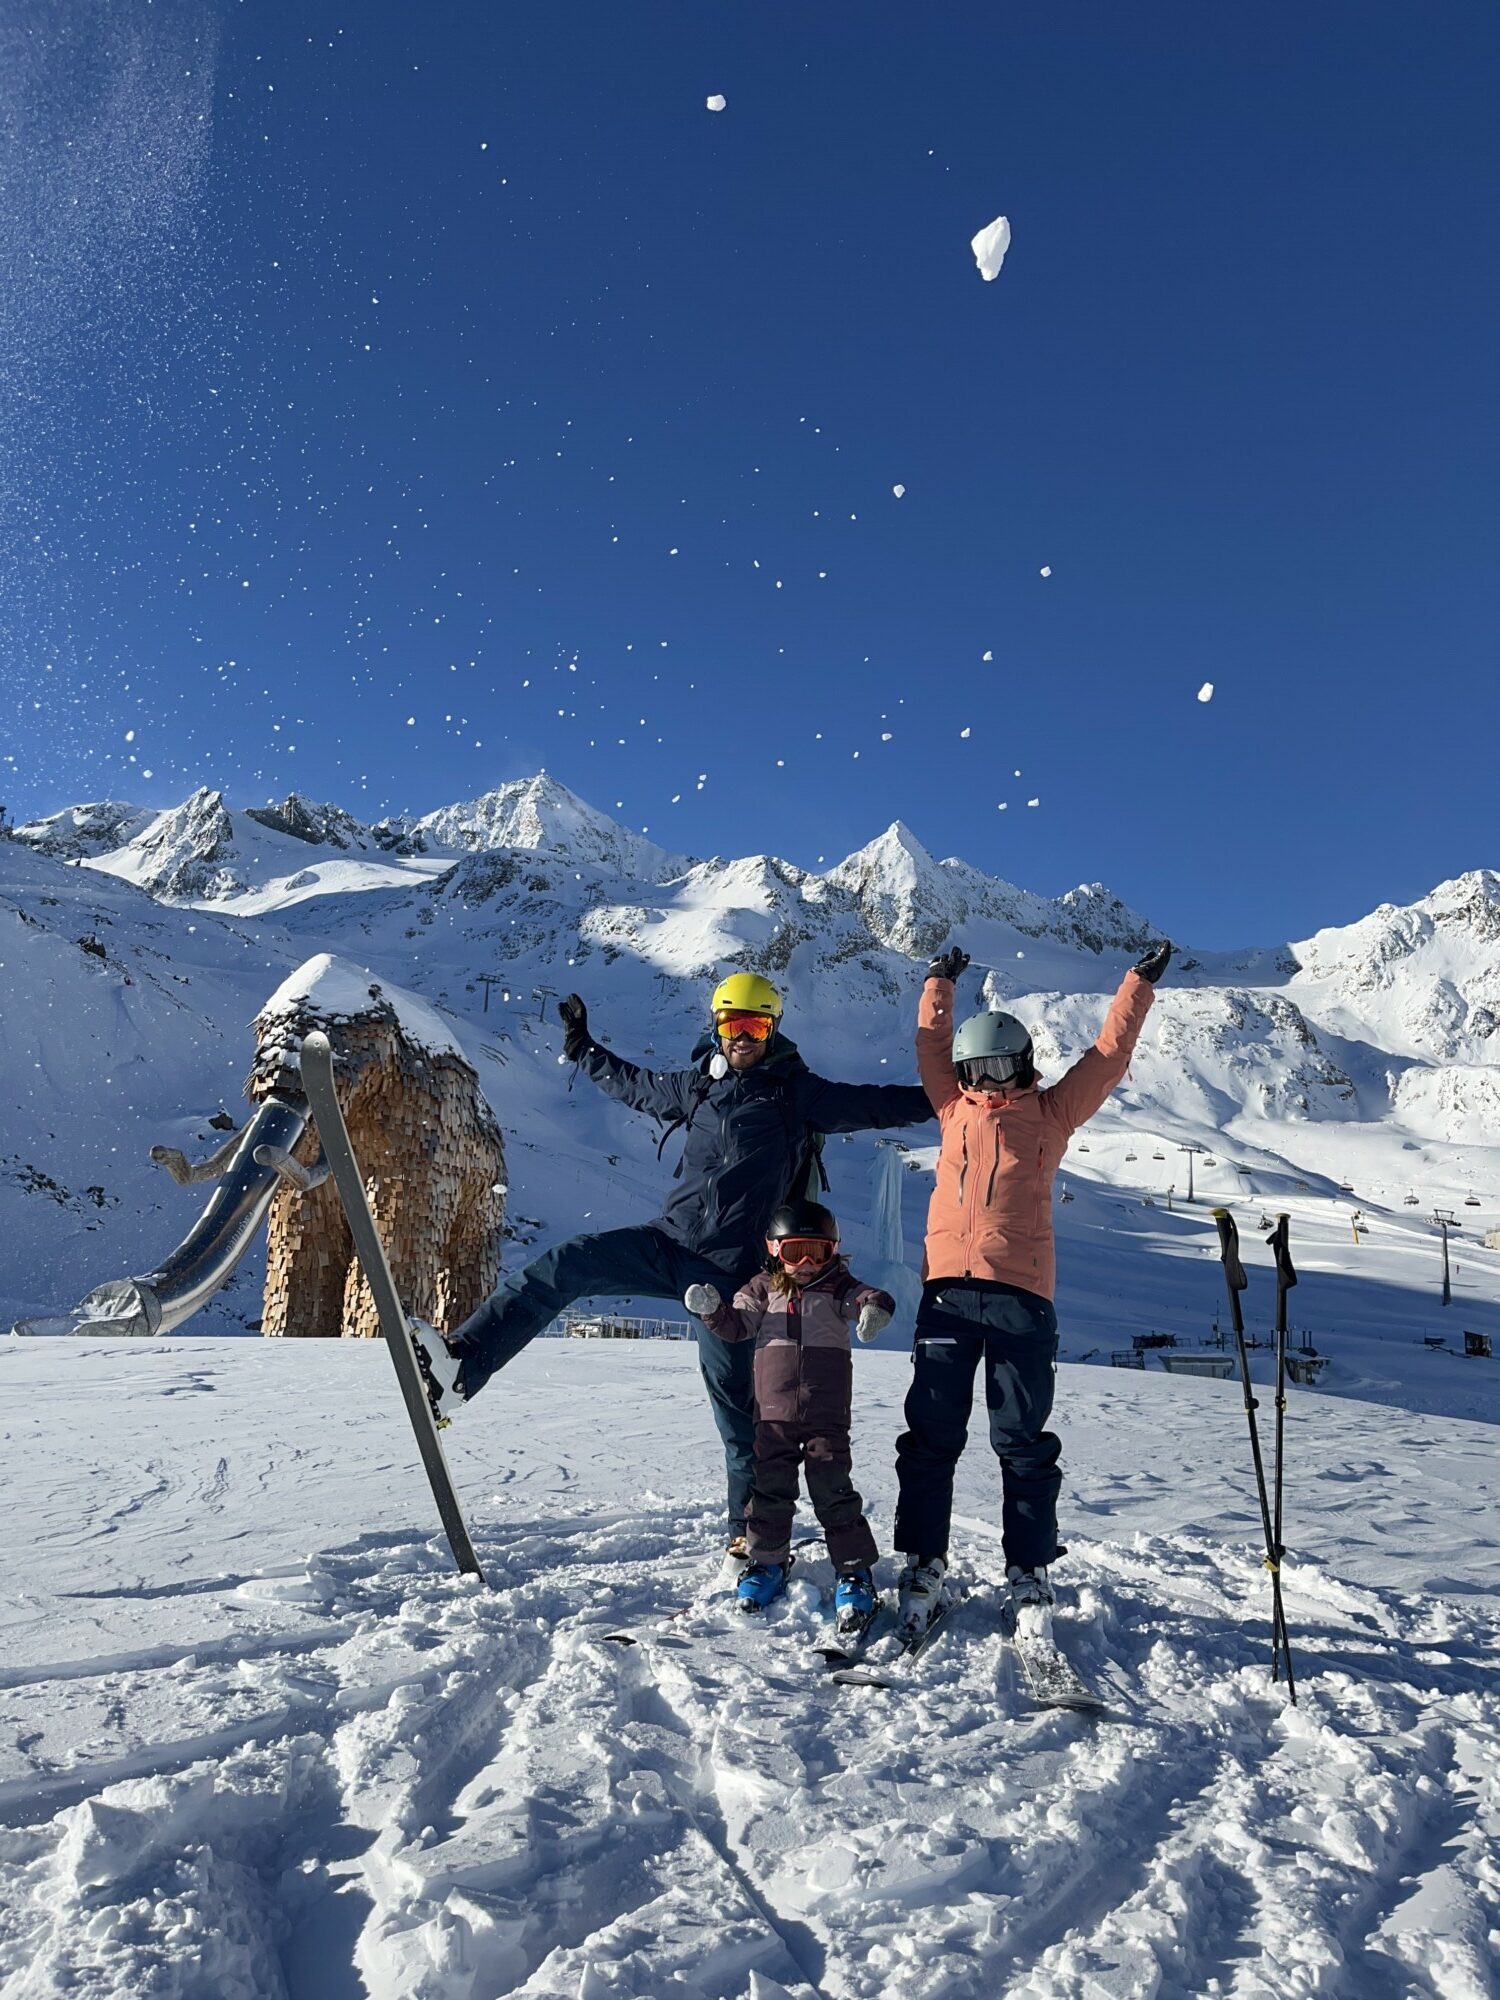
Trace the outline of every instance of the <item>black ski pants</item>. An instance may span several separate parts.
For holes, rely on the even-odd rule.
[[[788,1560],[798,1489],[799,1466],[804,1466],[809,1499],[823,1531],[828,1554],[836,1569],[876,1563],[878,1550],[864,1515],[861,1496],[853,1485],[849,1429],[812,1431],[800,1423],[758,1422],[755,1433],[755,1475],[747,1516],[749,1548],[752,1561],[783,1564]]]
[[[496,1292],[449,1336],[451,1346],[462,1355],[465,1396],[474,1396],[495,1372],[507,1365],[564,1307],[583,1297],[647,1297],[680,1300],[690,1284],[713,1285],[727,1300],[739,1282],[718,1266],[678,1243],[653,1223],[576,1237],[555,1246],[503,1282]],[[754,1473],[753,1343],[726,1343],[695,1321],[702,1378],[726,1456],[728,1532],[731,1538],[744,1533],[746,1509]],[[760,1259],[753,1257],[744,1278]]]
[[[1051,1301],[1019,1287],[986,1281],[944,1280],[924,1284],[913,1344],[913,1379],[904,1405],[907,1428],[897,1442],[898,1499],[894,1540],[899,1551],[923,1555],[946,1553],[949,1543],[954,1469],[965,1445],[977,1369],[982,1363],[991,1442],[1001,1467],[1003,1547],[1007,1564],[1030,1570],[1051,1563],[1057,1554],[1056,1503],[1060,1485],[1060,1438],[1044,1428],[1053,1402],[1058,1323]]]

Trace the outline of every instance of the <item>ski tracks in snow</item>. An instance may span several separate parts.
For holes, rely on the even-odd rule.
[[[1111,1701],[1103,1717],[1034,1710],[997,1633],[1000,1545],[982,1520],[958,1523],[954,1559],[972,1594],[899,1691],[833,1687],[807,1649],[826,1624],[827,1563],[811,1551],[782,1602],[756,1620],[736,1615],[712,1575],[719,1524],[708,1508],[651,1503],[539,1520],[494,1516],[477,1524],[489,1590],[455,1579],[436,1540],[383,1532],[272,1574],[181,1584],[195,1601],[219,1594],[262,1622],[257,1633],[15,1672],[0,1687],[0,1953],[3,2000],[70,1994],[229,2000],[489,2000],[489,1996],[900,1996],[1335,1996],[1335,2000],[1481,2000],[1490,1993],[1500,1874],[1500,1704],[1495,1621],[1439,1600],[1418,1605],[1304,1565],[1286,1577],[1301,1706],[1268,1683],[1268,1591],[1250,1550],[1182,1534],[1079,1544],[1061,1571],[1060,1638]]]

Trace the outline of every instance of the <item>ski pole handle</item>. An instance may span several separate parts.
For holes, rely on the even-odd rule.
[[[1220,1241],[1221,1256],[1233,1327],[1236,1334],[1243,1334],[1243,1320],[1239,1294],[1246,1288],[1248,1281],[1240,1258],[1237,1227],[1230,1211],[1225,1208],[1217,1208],[1212,1211]]]

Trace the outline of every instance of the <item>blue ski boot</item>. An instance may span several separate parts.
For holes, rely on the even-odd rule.
[[[868,1566],[858,1566],[841,1573],[837,1582],[835,1597],[835,1628],[838,1635],[845,1638],[857,1637],[866,1631],[875,1616],[879,1601],[875,1592],[872,1573]]]
[[[784,1590],[791,1560],[784,1564],[768,1564],[751,1561],[741,1575],[736,1592],[738,1606],[741,1611],[752,1612],[762,1610]]]

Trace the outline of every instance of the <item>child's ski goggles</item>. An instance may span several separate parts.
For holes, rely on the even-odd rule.
[[[768,1245],[773,1255],[789,1266],[806,1263],[820,1266],[831,1260],[836,1252],[836,1244],[825,1238],[783,1238],[772,1242]]]
[[[743,1036],[757,1042],[765,1041],[771,1034],[774,1027],[773,1016],[759,1013],[725,1012],[718,1016],[715,1023],[717,1035],[727,1042]]]

